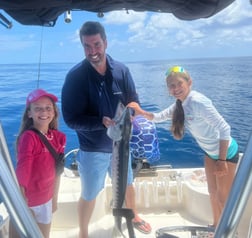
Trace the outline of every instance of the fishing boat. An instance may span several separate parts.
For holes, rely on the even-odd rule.
[[[141,216],[152,225],[152,231],[149,235],[141,233],[135,229],[135,237],[213,237],[213,228],[207,226],[212,223],[212,215],[209,197],[207,189],[205,173],[203,168],[191,169],[172,169],[171,166],[149,167],[141,169],[134,181],[137,208]],[[60,190],[59,207],[58,212],[54,215],[52,233],[52,237],[77,237],[78,231],[78,222],[76,213],[78,200],[80,192],[80,182],[76,171],[65,169],[65,173],[62,177],[62,186]],[[98,196],[94,213],[91,220],[90,231],[90,237],[113,237],[112,235],[114,224],[111,205],[112,193],[112,185],[109,176],[106,181],[106,185],[104,189]],[[244,211],[245,211],[238,220],[240,224],[234,225],[228,232],[225,228],[222,235],[215,237],[251,237],[251,226],[250,221],[252,205],[251,197]],[[126,237],[130,237],[125,219],[123,223],[123,230]],[[70,152],[67,156],[75,156],[77,149]],[[233,234],[239,234],[239,236],[231,236],[232,229],[236,229]],[[233,211],[239,213],[239,208]],[[226,216],[230,218],[230,214]]]
[[[251,193],[252,187],[252,135],[249,140],[240,160],[235,179],[230,195],[223,212],[220,222],[215,230],[207,225],[212,223],[212,216],[208,191],[207,190],[204,168],[174,169],[170,166],[146,166],[139,171],[134,181],[137,209],[142,218],[151,224],[153,231],[149,234],[143,234],[134,228],[134,236],[130,232],[132,228],[125,217],[122,222],[124,237],[160,237],[176,238],[193,237],[205,237],[228,238],[234,237],[245,238],[252,238],[252,223],[251,219],[252,203]],[[211,17],[231,4],[234,0],[206,0],[176,1],[164,0],[146,1],[128,0],[122,1],[114,0],[106,1],[102,0],[92,1],[74,1],[64,0],[60,1],[50,0],[43,1],[31,0],[21,3],[17,0],[10,1],[0,0],[0,8],[8,15],[0,14],[0,22],[10,29],[12,24],[7,15],[25,25],[39,25],[52,27],[56,24],[58,16],[65,13],[65,20],[70,21],[70,11],[79,10],[97,12],[101,17],[104,12],[116,10],[126,10],[164,12],[173,13],[178,19],[189,20]],[[10,220],[14,225],[21,237],[41,238],[42,236],[23,199],[18,188],[3,129],[1,126],[0,135],[0,190],[3,202],[0,206],[0,237],[8,237]],[[66,153],[66,159],[71,162],[71,166],[66,168],[61,177],[58,209],[53,218],[51,233],[51,238],[78,238],[78,228],[77,205],[80,194],[80,181],[76,166],[76,156],[78,149]],[[98,196],[95,209],[90,222],[90,238],[111,238],[114,227],[113,210],[111,206],[112,196],[112,183],[108,176],[104,188]]]
[[[240,155],[241,160],[230,196],[222,216],[220,224],[215,232],[220,234],[213,236],[214,232],[213,228],[208,226],[212,221],[212,215],[210,205],[209,195],[207,190],[205,173],[203,168],[179,169],[174,169],[170,166],[161,166],[157,167],[145,166],[139,171],[134,181],[136,196],[136,203],[138,211],[142,218],[149,222],[152,226],[152,232],[149,234],[144,234],[135,229],[133,236],[129,232],[130,228],[127,224],[125,217],[122,221],[122,226],[125,237],[160,237],[174,238],[201,237],[232,237],[251,238],[252,234],[251,213],[252,209],[251,186],[251,151],[252,139],[249,143],[251,149]],[[78,223],[77,206],[80,194],[80,181],[75,160],[78,149],[74,149],[66,154],[66,159],[71,162],[71,167],[65,169],[61,177],[61,184],[59,194],[58,212],[54,213],[51,234],[51,238],[74,238],[78,237]],[[1,145],[1,193],[3,193],[5,202],[1,206],[0,213],[2,217],[0,237],[7,238],[10,216],[14,218],[21,233],[21,237],[40,237],[37,232],[36,227],[18,190],[15,181],[3,156],[6,156],[6,147]],[[112,186],[111,179],[107,177],[104,189],[99,193],[93,215],[89,226],[90,232],[90,238],[111,238],[114,227],[114,222],[111,204],[112,198]],[[1,141],[4,141],[2,136]]]
[[[132,223],[128,221],[128,216],[123,217],[122,224],[124,237],[134,238],[135,237],[155,237],[159,238],[166,237],[170,238],[203,237],[231,237],[252,238],[252,229],[251,214],[252,206],[251,189],[252,179],[251,174],[252,162],[251,158],[252,138],[251,136],[244,154],[240,154],[240,161],[233,186],[228,200],[222,215],[220,223],[215,231],[212,227],[208,226],[212,221],[212,216],[204,169],[203,168],[175,169],[168,165],[151,167],[145,160],[142,167],[138,172],[135,178],[134,183],[136,194],[136,203],[138,211],[142,218],[147,221],[152,225],[152,232],[149,234],[144,234],[133,228]],[[18,188],[14,171],[2,127],[0,127],[0,153],[0,191],[4,202],[0,206],[1,223],[0,230],[0,237],[5,238],[9,237],[8,235],[10,222],[14,223],[21,237],[42,237],[42,236],[27,207]],[[65,155],[67,163],[61,178],[61,184],[59,193],[58,210],[54,213],[51,234],[51,238],[71,238],[78,237],[78,223],[77,206],[80,195],[81,184],[77,168],[76,157],[79,149],[74,149]],[[113,186],[110,178],[107,176],[104,189],[99,193],[93,215],[92,215],[89,229],[91,238],[99,238],[114,237],[112,234],[115,226],[113,208],[111,207]]]

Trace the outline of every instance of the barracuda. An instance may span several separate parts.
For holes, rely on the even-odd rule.
[[[129,236],[131,238],[135,237],[133,228],[131,220],[134,216],[133,211],[130,209],[123,208],[124,203],[127,184],[127,178],[129,162],[129,142],[131,135],[131,126],[130,109],[124,107],[120,102],[117,108],[116,115],[114,119],[116,123],[115,126],[109,127],[107,133],[109,137],[113,140],[112,165],[112,173],[111,171],[112,179],[113,207],[113,214],[115,218],[115,224],[113,232],[113,237],[125,237],[122,231],[122,217],[126,218],[127,225]]]

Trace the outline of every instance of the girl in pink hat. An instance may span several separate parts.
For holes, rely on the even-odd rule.
[[[63,153],[66,142],[66,136],[62,132],[58,131],[58,119],[59,113],[56,105],[57,97],[41,89],[38,89],[31,92],[28,96],[26,102],[26,108],[23,117],[19,134],[17,140],[17,161],[16,174],[21,191],[44,237],[49,238],[52,214],[57,208],[57,200],[59,187],[60,177],[56,175],[55,164],[55,160],[36,132],[32,129],[34,128],[41,132],[58,153]]]

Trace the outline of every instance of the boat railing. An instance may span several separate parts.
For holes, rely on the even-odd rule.
[[[38,226],[33,217],[25,202],[17,184],[15,177],[14,169],[11,163],[8,149],[3,131],[1,124],[0,125],[0,194],[5,206],[7,209],[10,216],[10,221],[16,230],[20,237],[30,237],[43,238]]]
[[[251,215],[249,227],[248,234],[247,238],[252,238],[252,217]]]
[[[2,153],[3,157],[4,158],[10,172],[12,174],[14,179],[17,184],[18,184],[17,181],[16,176],[13,165],[11,159],[11,158],[8,147],[6,141],[3,129],[1,123],[0,124],[0,152]]]
[[[252,133],[251,133],[244,153],[239,165],[230,193],[222,214],[221,219],[216,229],[215,237],[222,238],[228,238],[235,237],[235,233],[240,220],[242,216],[248,201],[251,195],[252,187]]]

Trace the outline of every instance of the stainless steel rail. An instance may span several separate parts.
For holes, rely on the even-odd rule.
[[[7,165],[16,183],[18,184],[17,181],[16,175],[15,173],[11,159],[11,158],[8,147],[6,142],[4,133],[1,123],[0,124],[0,152],[2,153],[3,157],[4,158]]]
[[[225,206],[222,214],[221,219],[216,229],[215,236],[217,238],[233,238],[241,217],[243,213],[252,190],[252,132],[249,139],[249,140],[237,171],[230,194]]]
[[[42,234],[29,209],[27,206],[19,189],[16,178],[15,173],[11,160],[2,127],[0,123],[0,190],[1,196],[5,206],[6,207],[10,217],[10,219],[20,237],[23,238],[43,238]]]
[[[11,219],[11,220],[20,236],[21,237],[32,238],[36,237],[37,238],[43,238],[43,237],[27,206],[16,183],[13,178],[3,158],[2,154],[0,154],[0,192]]]

